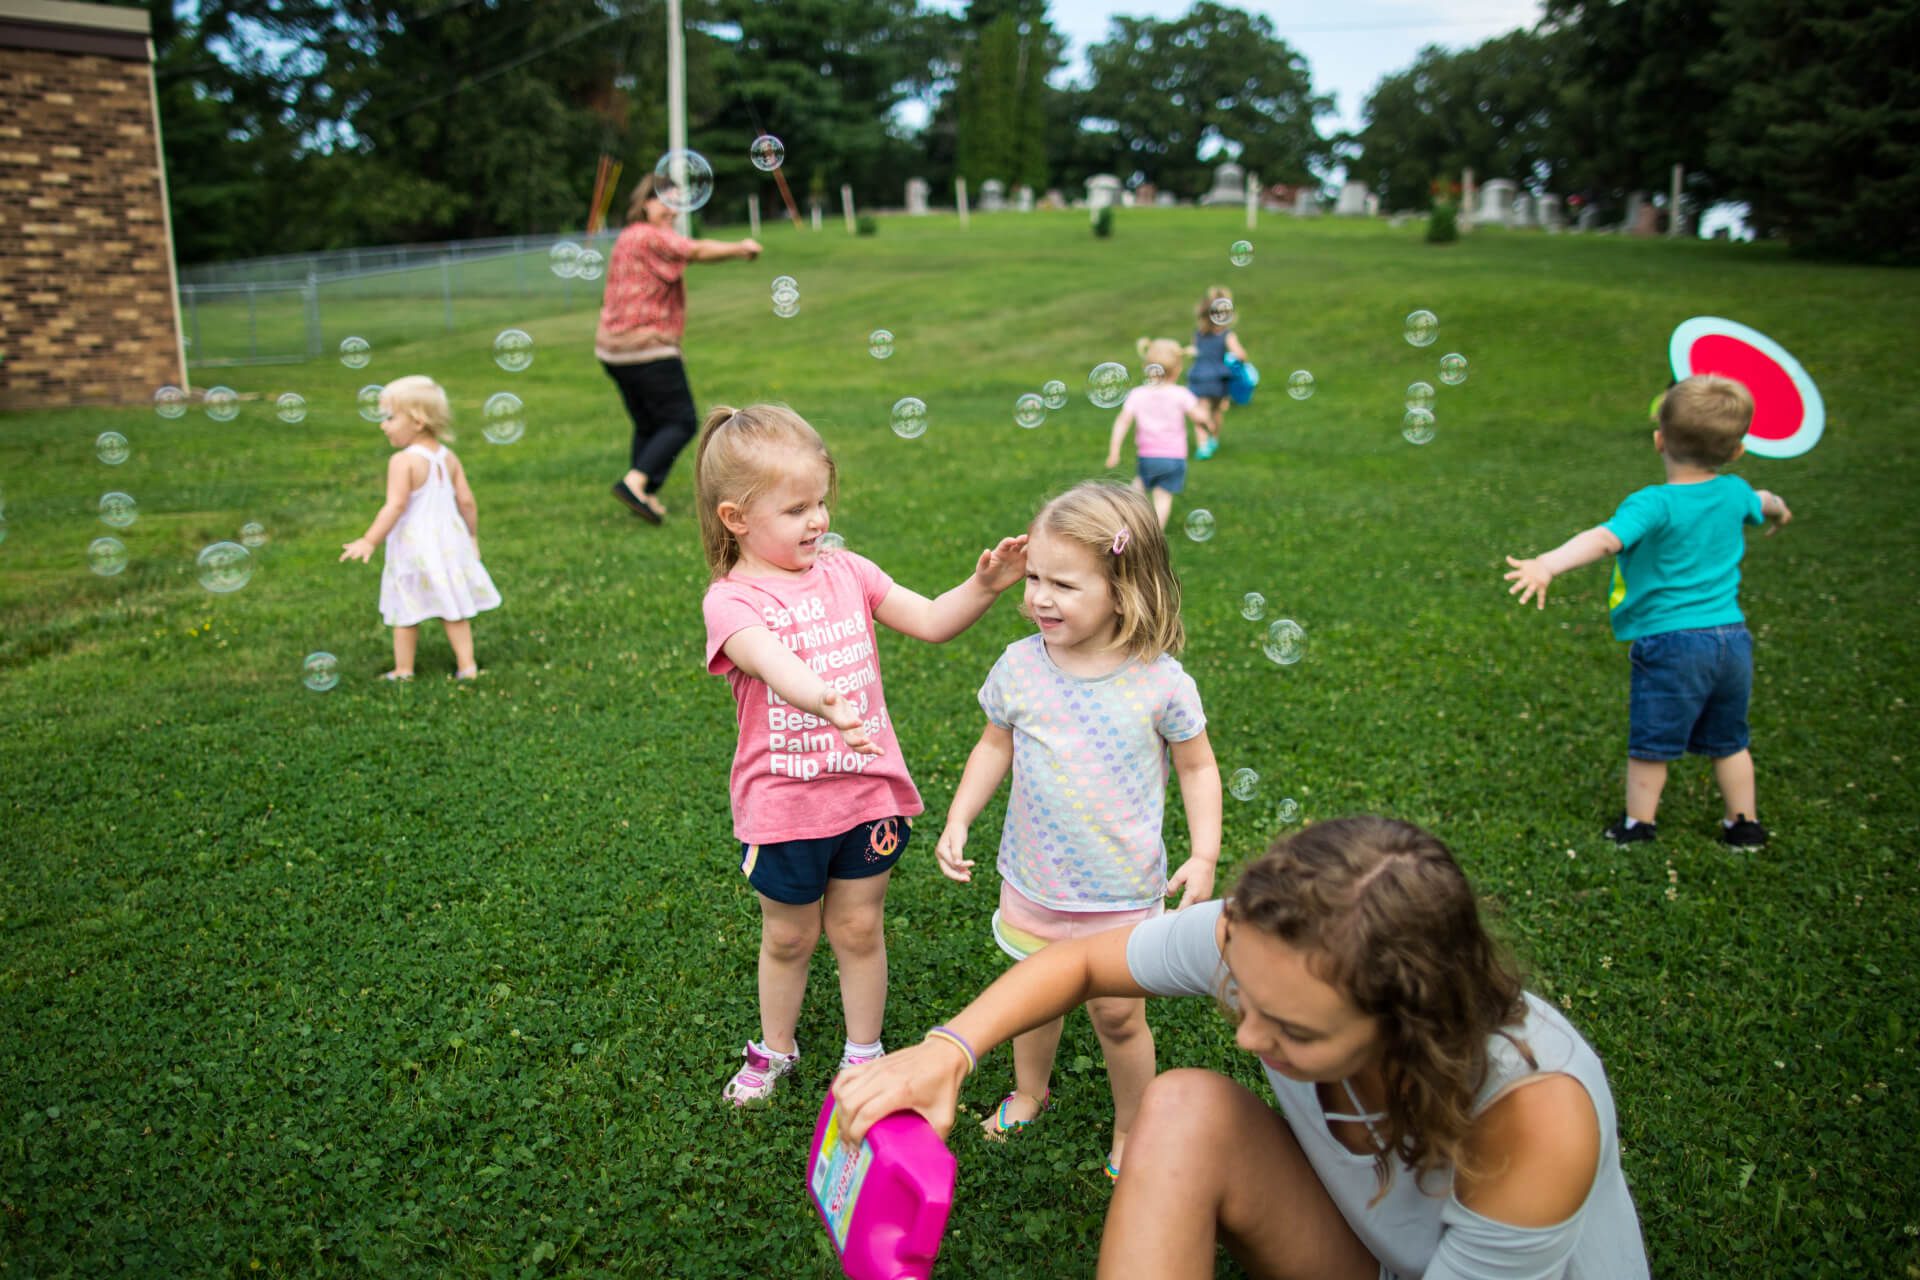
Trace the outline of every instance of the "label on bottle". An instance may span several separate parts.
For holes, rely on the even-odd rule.
[[[820,1209],[836,1249],[843,1252],[855,1207],[863,1184],[873,1160],[872,1150],[866,1142],[851,1150],[840,1139],[838,1109],[836,1105],[830,1115],[811,1176],[811,1191]]]

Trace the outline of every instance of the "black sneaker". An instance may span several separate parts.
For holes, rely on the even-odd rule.
[[[1767,846],[1770,834],[1763,825],[1742,815],[1737,815],[1731,826],[1723,824],[1720,839],[1726,845],[1735,850],[1753,850]]]
[[[1627,815],[1623,814],[1603,831],[1603,836],[1619,845],[1657,840],[1657,828],[1654,822],[1639,822],[1629,827]]]

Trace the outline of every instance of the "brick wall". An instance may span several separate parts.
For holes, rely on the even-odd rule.
[[[0,47],[0,356],[0,411],[63,405],[145,402],[162,384],[183,384],[148,64],[98,55]]]

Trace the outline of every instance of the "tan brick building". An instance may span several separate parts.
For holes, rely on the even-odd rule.
[[[63,405],[143,402],[164,384],[186,385],[147,12],[139,9],[46,0],[0,0],[0,411]]]

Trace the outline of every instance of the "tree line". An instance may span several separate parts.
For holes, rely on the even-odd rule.
[[[785,141],[787,182],[802,202],[851,186],[860,204],[898,205],[911,175],[947,191],[955,177],[1071,190],[1101,171],[1190,197],[1206,190],[1211,166],[1232,156],[1267,182],[1312,183],[1341,162],[1394,209],[1426,208],[1435,182],[1463,169],[1606,204],[1633,190],[1664,188],[1668,165],[1685,164],[1693,200],[1744,199],[1757,226],[1812,251],[1881,259],[1915,257],[1920,95],[1898,47],[1920,47],[1920,5],[1845,0],[1550,0],[1542,23],[1458,52],[1433,47],[1373,90],[1361,129],[1344,135],[1323,129],[1332,101],[1314,90],[1309,65],[1267,17],[1204,0],[1176,19],[1113,17],[1079,80],[1061,81],[1066,49],[1041,0],[974,0],[959,14],[923,9],[918,0],[685,0],[689,143],[716,171],[710,220],[737,219],[748,191],[772,193],[746,153],[763,130]],[[667,143],[664,0],[362,0],[148,0],[178,255],[186,262],[375,243],[576,230],[584,224],[601,154],[626,162],[614,209]],[[910,103],[924,104],[924,124],[904,124]]]

